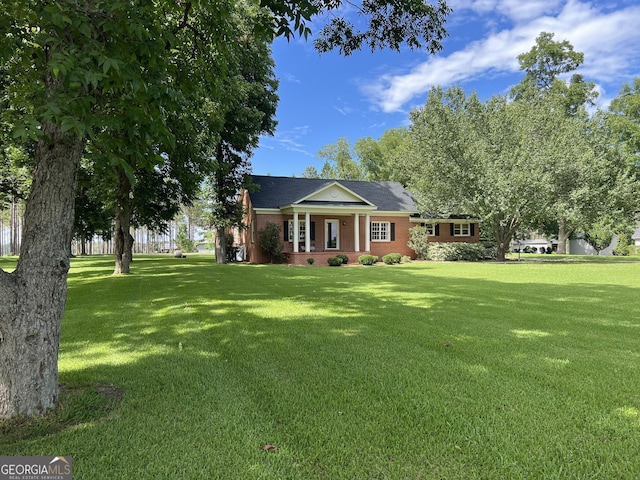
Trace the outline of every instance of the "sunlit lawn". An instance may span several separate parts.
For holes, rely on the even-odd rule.
[[[193,255],[184,260],[158,256],[136,258],[130,276],[112,277],[112,259],[104,257],[74,259],[60,354],[62,405],[59,413],[39,422],[5,423],[0,429],[0,455],[72,455],[75,479],[294,479],[639,478],[640,464],[640,263],[603,262],[413,263],[395,266],[351,267],[216,265],[211,257]]]

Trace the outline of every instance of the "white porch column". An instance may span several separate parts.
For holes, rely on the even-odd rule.
[[[359,214],[357,213],[353,216],[355,217],[354,222],[354,231],[355,243],[354,248],[355,252],[360,252],[360,240],[359,219]]]
[[[370,214],[366,214],[365,229],[365,251],[369,252],[370,250],[371,235],[370,234]]]
[[[305,252],[310,252],[311,242],[310,244],[311,229],[310,214],[309,212],[305,212]]]
[[[293,218],[293,252],[298,254],[299,250],[299,220],[298,213],[294,211]]]

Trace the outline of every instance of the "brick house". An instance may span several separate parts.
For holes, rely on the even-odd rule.
[[[256,189],[244,191],[242,197],[245,212],[244,224],[247,228],[240,232],[239,243],[244,246],[245,259],[253,263],[268,263],[271,259],[259,248],[258,233],[270,222],[280,225],[286,263],[304,265],[309,257],[313,257],[317,265],[326,265],[326,259],[340,253],[347,254],[350,262],[356,262],[359,255],[368,254],[382,256],[388,253],[398,253],[415,258],[415,252],[408,247],[409,229],[417,225],[427,225],[432,242],[479,242],[478,221],[471,219],[427,219],[420,217],[415,201],[409,192],[398,182],[373,182],[261,176],[251,176]]]

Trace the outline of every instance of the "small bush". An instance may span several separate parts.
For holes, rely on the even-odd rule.
[[[487,252],[485,248],[481,244],[471,243],[447,243],[439,242],[439,243],[430,243],[428,259],[436,261],[477,261],[485,259]]]
[[[377,262],[378,258],[377,256],[368,254],[366,255],[362,255],[358,257],[358,263],[362,265],[373,265]]]
[[[401,263],[407,263],[411,262],[411,257],[404,255],[406,256],[402,256],[401,261]]]
[[[409,237],[408,246],[416,252],[417,259],[423,260],[428,258],[428,235],[426,227],[421,226],[417,226],[409,229]]]
[[[399,264],[401,260],[402,256],[398,253],[390,253],[388,254],[387,254],[382,257],[382,261],[386,264],[390,265],[393,264]]]
[[[338,254],[334,257],[339,258],[342,260],[342,264],[348,264],[349,262],[349,257],[345,254]]]
[[[309,265],[313,265],[315,261],[316,260],[312,257],[308,257],[310,258],[306,258],[308,259],[306,260]]]
[[[341,266],[342,264],[343,263],[341,258],[337,257],[330,257],[327,260],[327,264],[328,262],[329,266]]]
[[[613,255],[618,256],[628,256],[630,253],[632,245],[632,241],[629,235],[625,233],[618,233],[618,241],[616,246],[613,250]]]

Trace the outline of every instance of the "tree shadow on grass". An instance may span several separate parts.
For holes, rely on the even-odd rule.
[[[458,457],[464,473],[497,460],[488,445],[500,452],[510,439],[489,438],[491,429],[506,431],[518,424],[574,449],[597,453],[603,438],[621,448],[638,443],[629,436],[638,430],[614,411],[633,411],[638,382],[633,372],[638,360],[637,330],[640,326],[636,287],[587,283],[567,285],[530,281],[519,294],[509,282],[456,275],[430,266],[340,269],[274,266],[216,265],[204,261],[175,263],[149,259],[133,276],[96,278],[97,271],[71,279],[61,347],[61,380],[74,388],[112,384],[125,393],[117,408],[103,414],[112,421],[100,422],[98,417],[60,427],[52,438],[16,437],[7,443],[7,452],[18,454],[58,445],[75,455],[86,478],[96,478],[96,467],[126,476],[125,465],[159,462],[188,478],[198,474],[214,476],[216,467],[238,472],[235,478],[258,478],[257,470],[272,478],[294,477],[300,471],[330,478],[339,464],[345,478],[393,476],[388,468],[406,468],[405,478],[416,478],[424,467],[422,449],[429,447],[431,456],[468,438],[474,428],[488,438]],[[558,441],[539,418],[555,416],[564,422],[568,437]],[[93,438],[119,447],[106,456],[94,451]],[[156,458],[157,452],[175,451],[177,444],[184,455],[166,461]],[[565,405],[570,404],[585,418],[603,418],[585,427]],[[279,444],[278,456],[265,457],[259,446],[269,443]],[[522,449],[535,449],[539,439],[519,439]],[[530,462],[540,461],[545,452],[532,452]],[[196,465],[204,465],[213,471],[195,473]],[[354,450],[361,452],[357,459],[343,457]],[[141,466],[127,474],[145,476]]]

